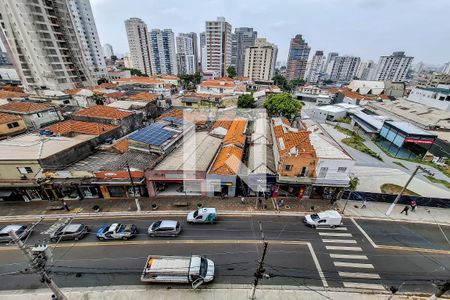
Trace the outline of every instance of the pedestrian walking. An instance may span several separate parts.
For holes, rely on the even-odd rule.
[[[364,198],[363,203],[361,207],[362,208],[367,208],[366,204],[367,206],[367,200],[365,199]]]
[[[70,210],[69,206],[68,205],[66,202],[63,202],[64,209],[69,212]]]
[[[412,200],[410,204],[411,208],[411,211],[414,212],[415,212],[415,210],[417,206],[417,205],[416,201]]]
[[[405,206],[401,212],[402,215],[403,213],[404,211],[407,217],[408,214],[409,208],[409,205],[405,205]]]

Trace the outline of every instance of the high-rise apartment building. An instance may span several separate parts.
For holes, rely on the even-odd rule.
[[[194,42],[190,34],[181,33],[176,37],[177,51],[178,73],[183,75],[188,74],[194,74],[196,71],[196,63],[194,51]]]
[[[274,75],[278,49],[276,45],[267,42],[266,38],[257,38],[254,46],[249,47],[245,49],[244,70],[244,76],[248,77],[252,80],[261,81],[267,81],[272,80]]]
[[[232,56],[231,63],[236,69],[238,76],[243,76],[244,74],[245,57],[246,49],[255,45],[255,41],[257,37],[257,32],[252,29],[254,28],[243,27],[235,28],[235,32],[232,36]]]
[[[224,76],[227,74],[226,70],[231,64],[232,33],[232,26],[222,17],[218,17],[216,21],[206,21],[205,25],[206,29],[205,31],[206,37],[206,66],[205,70],[215,72],[220,76]]]
[[[201,32],[199,35],[199,42],[200,46],[199,50],[200,60],[200,66],[202,71],[205,70],[206,70],[206,56],[207,58],[206,49],[206,34],[205,32]]]
[[[376,71],[376,66],[374,62],[371,60],[363,62],[360,63],[355,76],[359,79],[362,80],[370,80],[374,75],[375,69]]]
[[[393,55],[381,56],[375,73],[373,80],[382,81],[388,80],[395,82],[402,82],[406,81],[406,77],[411,65],[414,58],[406,55],[404,51],[393,52]]]
[[[90,3],[90,0],[67,0],[72,13],[75,26],[75,30],[78,34],[84,53],[87,63],[93,74],[96,78],[101,78],[106,76],[106,67],[103,50],[100,41]]]
[[[98,57],[86,56],[90,52],[78,30],[83,27],[81,22],[75,23],[73,15],[77,7],[73,6],[73,1],[60,0],[46,1],[12,0],[1,0],[0,4],[3,41],[4,41],[23,84],[28,91],[37,91],[43,89],[61,90],[91,85],[95,82],[93,71],[100,71],[100,64],[95,65]],[[90,7],[77,12],[78,17],[90,9]],[[95,29],[95,24],[91,22],[89,26]],[[94,40],[100,45],[97,35]]]
[[[158,29],[153,29],[149,32],[150,38],[150,54],[152,70],[152,74],[166,74],[177,75],[178,73],[174,34],[171,29],[166,29],[162,30]]]
[[[150,39],[148,30],[147,26],[144,21],[138,18],[131,18],[127,20],[126,19],[125,24],[130,53],[130,57],[133,68],[137,69],[144,73],[148,75],[153,75],[152,70],[150,54]]]
[[[325,60],[324,54],[323,51],[316,51],[313,57],[312,57],[308,71],[307,80],[310,83],[317,83],[319,82]]]
[[[450,62],[447,62],[442,68],[442,73],[450,75]]]
[[[337,57],[339,54],[336,52],[330,52],[327,56],[326,61],[323,67],[322,72],[323,72],[328,75],[330,75],[331,71],[332,63],[335,57]]]
[[[192,40],[193,49],[193,53],[195,61],[194,63],[195,67],[194,69],[194,73],[198,71],[199,59],[199,54],[200,56],[199,49],[197,33],[193,32],[188,32],[190,33],[184,33],[184,35],[190,37]]]
[[[298,35],[291,39],[288,58],[287,67],[287,80],[304,79],[306,71],[310,48],[306,42],[303,38],[299,33]]]
[[[114,54],[113,48],[109,43],[108,45],[107,43],[103,45],[103,49],[104,57],[108,59],[112,59],[111,58]]]
[[[336,83],[346,83],[351,81],[355,77],[358,67],[360,63],[360,58],[351,56],[335,56],[330,65],[332,62],[331,72],[329,76],[330,80]]]

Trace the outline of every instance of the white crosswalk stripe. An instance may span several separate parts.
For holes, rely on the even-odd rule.
[[[334,228],[326,227],[318,227],[315,229],[320,230],[324,230],[339,231],[347,231],[347,227],[338,227]]]
[[[321,240],[325,243],[335,243],[352,244],[357,244],[357,241],[355,240],[350,240],[334,239],[323,239]]]
[[[339,233],[323,232],[319,232],[320,237],[321,236],[325,236],[340,237],[352,237],[352,234],[350,233]]]
[[[358,278],[371,279],[380,279],[380,277],[378,274],[374,273],[368,273],[350,272],[338,272],[339,276],[344,277]]]
[[[371,289],[374,290],[385,290],[385,288],[380,284],[363,283],[349,282],[343,282],[344,287],[351,288]]]
[[[354,247],[338,246],[326,246],[327,251],[328,250],[332,250],[349,251],[362,251],[362,248],[360,247]]]
[[[365,255],[359,255],[341,254],[330,254],[331,259],[332,258],[343,259],[353,259],[362,260],[366,260],[369,258]]]
[[[353,263],[337,261],[337,262],[335,261],[333,262],[336,267],[344,267],[355,268],[359,268],[374,269],[374,267],[372,264],[360,263]]]

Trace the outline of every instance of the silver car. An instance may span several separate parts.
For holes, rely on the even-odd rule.
[[[20,239],[27,237],[30,233],[29,229],[24,225],[16,224],[13,224],[2,227],[0,230],[0,242],[12,242],[12,240],[9,234],[10,231],[14,231]]]
[[[160,221],[156,221],[151,224],[148,229],[148,235],[151,237],[157,237],[159,236],[164,237],[168,236],[169,237],[175,237],[179,235],[181,231],[181,226],[179,222],[178,221],[166,220],[162,220]]]
[[[54,232],[50,234],[50,241],[55,242],[62,240],[78,240],[83,238],[87,235],[89,230],[87,226],[83,224],[70,224],[68,225],[63,225]]]

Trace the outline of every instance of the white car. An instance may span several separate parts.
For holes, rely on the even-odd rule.
[[[314,228],[319,227],[327,227],[334,228],[338,226],[342,225],[342,217],[337,211],[333,210],[329,210],[321,212],[314,214],[306,215],[304,221],[305,224]]]

